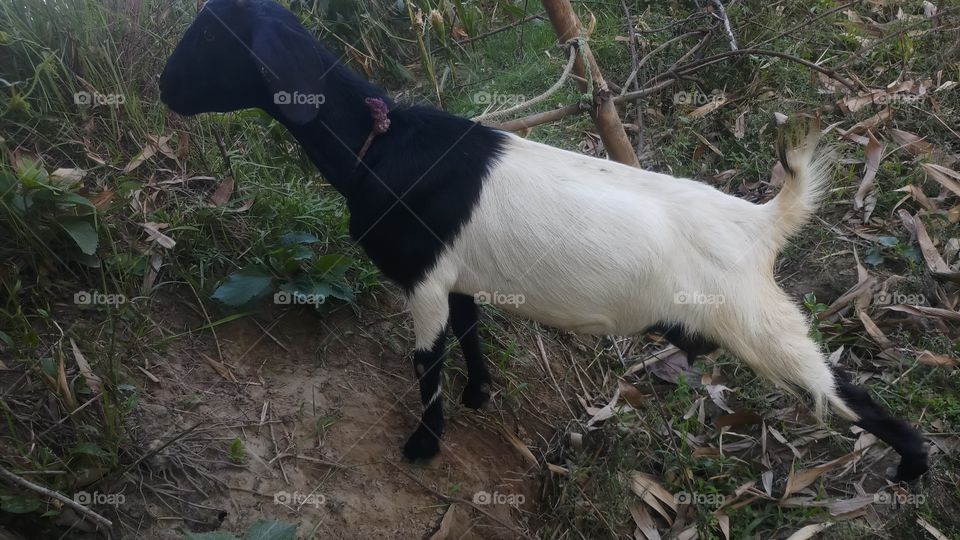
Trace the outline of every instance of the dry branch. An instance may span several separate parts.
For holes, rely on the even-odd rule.
[[[611,159],[632,166],[639,167],[639,161],[625,132],[609,89],[586,41],[581,41],[581,56],[574,63],[573,74],[581,79],[577,81],[582,93],[592,90],[594,104],[589,110],[601,139]],[[581,24],[573,9],[569,0],[544,0],[543,4],[560,41],[564,43],[582,36]],[[589,65],[589,72],[593,88],[589,88],[584,80],[587,74],[584,58]]]
[[[56,500],[68,507],[102,525],[109,528],[113,526],[112,521],[106,518],[60,493],[36,484],[17,475],[0,466],[0,477],[4,478],[13,483],[30,490]]]

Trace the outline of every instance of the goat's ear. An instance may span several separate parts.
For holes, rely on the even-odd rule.
[[[324,100],[322,96],[326,69],[320,50],[320,46],[304,29],[276,21],[270,21],[254,29],[251,47],[252,55],[270,94],[267,98],[274,103],[285,118],[299,125],[305,124],[315,119]]]

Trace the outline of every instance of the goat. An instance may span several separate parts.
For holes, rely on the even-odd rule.
[[[329,183],[345,197],[350,213],[350,233],[385,276],[404,291],[415,328],[414,364],[423,410],[419,424],[402,449],[408,460],[429,459],[437,454],[444,427],[441,398],[441,374],[448,323],[459,340],[469,373],[461,401],[466,407],[479,408],[490,398],[490,379],[479,341],[477,299],[489,300],[506,310],[560,329],[598,335],[631,335],[656,327],[691,358],[721,346],[765,378],[784,387],[808,391],[821,415],[826,406],[888,443],[902,456],[894,479],[912,481],[928,469],[925,441],[913,427],[889,414],[828,361],[809,335],[805,317],[772,277],[775,258],[790,236],[798,232],[814,211],[830,175],[829,155],[817,149],[818,129],[783,137],[777,142],[786,177],[782,191],[768,204],[756,205],[694,181],[641,170],[539,144],[424,106],[397,106],[385,92],[346,67],[302,27],[296,16],[271,0],[209,0],[178,44],[160,78],[161,100],[182,116],[260,107],[287,128]]]

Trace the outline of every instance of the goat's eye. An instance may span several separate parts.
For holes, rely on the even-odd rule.
[[[205,41],[209,42],[213,42],[215,40],[215,36],[207,29],[205,28],[203,31],[202,35]]]

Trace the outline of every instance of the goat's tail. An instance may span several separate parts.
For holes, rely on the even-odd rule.
[[[819,148],[820,128],[820,120],[807,120],[795,119],[780,127],[776,146],[780,161],[785,173],[784,184],[779,194],[771,201],[765,205],[770,211],[770,221],[767,225],[774,243],[780,249],[789,237],[799,232],[816,210],[826,191],[832,171],[833,161],[833,154],[829,149]]]

